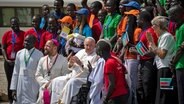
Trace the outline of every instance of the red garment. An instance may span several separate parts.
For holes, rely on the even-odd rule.
[[[143,31],[140,35],[140,41],[143,42],[147,49],[148,49],[149,45],[149,43],[146,37],[146,33],[149,32],[151,33],[155,44],[157,45],[158,38],[155,32],[154,33],[154,29],[150,27],[150,28],[147,29]],[[152,58],[154,57],[145,56],[141,56],[140,59],[143,60],[147,60]]]
[[[99,17],[97,17],[93,14],[91,14],[88,19],[88,23],[90,27],[92,30],[93,36],[92,34],[93,38],[97,41],[96,42],[98,41],[102,31],[102,27],[103,28],[101,23],[98,18]]]
[[[42,29],[42,30],[37,31],[33,28],[30,29],[26,31],[24,36],[26,37],[27,35],[31,34],[35,36],[37,40],[35,44],[35,48],[40,49],[40,42],[42,34],[46,31]]]
[[[124,95],[128,93],[127,86],[125,79],[125,70],[126,70],[123,64],[119,62],[121,61],[119,60],[118,62],[117,58],[114,57],[116,56],[111,55],[111,57],[106,61],[105,65],[104,74],[105,88],[108,89],[109,83],[108,74],[110,73],[114,75],[115,79],[115,87],[113,92],[111,96],[109,97],[111,98],[116,97],[122,95]]]
[[[11,58],[11,54],[13,50],[13,46],[14,47],[14,48],[15,56],[16,54],[19,50],[23,49],[24,45],[23,47],[24,40],[24,36],[25,32],[21,30],[19,31],[21,32],[16,33],[12,31],[14,30],[10,30],[6,32],[5,32],[2,38],[2,46],[5,46],[5,49],[7,57],[9,60],[15,60],[15,58]],[[13,36],[15,40],[15,44],[13,45],[13,41],[12,43],[13,40]]]
[[[53,38],[53,34],[47,31],[45,31],[42,35],[40,43],[40,49],[44,49],[44,47],[47,41],[52,39]]]

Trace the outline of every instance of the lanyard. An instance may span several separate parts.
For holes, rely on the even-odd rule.
[[[47,58],[47,68],[48,76],[50,76],[50,72],[52,68],[55,64],[58,57],[58,53],[54,61],[54,62],[50,68],[49,69],[48,57]]]
[[[33,28],[38,38],[36,39],[38,39],[38,43],[40,43],[41,34],[38,30],[38,33],[35,28]]]
[[[26,66],[26,68],[28,63],[30,59],[30,58],[35,50],[34,48],[28,58],[26,58],[26,49],[24,55],[24,61]]]
[[[13,30],[12,32],[12,41],[13,47],[15,45],[16,41],[16,37],[17,37],[15,33],[14,32]]]

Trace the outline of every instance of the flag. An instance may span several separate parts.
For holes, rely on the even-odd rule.
[[[62,33],[61,31],[60,36],[66,39],[70,31],[70,28],[69,28],[65,26],[62,28]]]
[[[125,32],[122,36],[123,47],[124,46],[126,46],[127,45],[129,41],[129,37],[127,32]]]
[[[135,45],[136,49],[141,56],[144,56],[148,51],[148,50],[144,44],[144,43],[140,41],[141,42],[138,42],[136,46]]]
[[[160,78],[160,89],[163,90],[173,90],[172,82],[172,78]]]

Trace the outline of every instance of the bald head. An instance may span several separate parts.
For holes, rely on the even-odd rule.
[[[87,54],[90,54],[94,52],[95,44],[95,39],[91,37],[87,37],[84,41],[84,47]]]

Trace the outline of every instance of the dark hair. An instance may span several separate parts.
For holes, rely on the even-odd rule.
[[[17,20],[19,23],[19,18],[17,17],[12,17],[11,16],[10,21],[13,19]]]
[[[139,15],[140,17],[140,18],[144,20],[146,22],[151,22],[152,18],[150,13],[147,11],[142,11],[142,13],[141,11]]]
[[[76,5],[74,3],[70,3],[66,6],[71,6],[72,7],[76,10],[77,10]]]
[[[64,1],[62,0],[54,0],[57,1],[61,2],[61,6],[65,5],[64,4]]]
[[[36,37],[32,34],[28,34],[27,37],[29,37],[30,41],[31,39],[34,44],[36,41]]]
[[[99,46],[100,50],[108,52],[112,51],[111,50],[111,46],[110,42],[109,42],[106,40],[102,39],[97,42],[97,46]]]
[[[95,1],[91,4],[95,4],[96,7],[100,9],[102,9],[102,3],[98,1]]]

